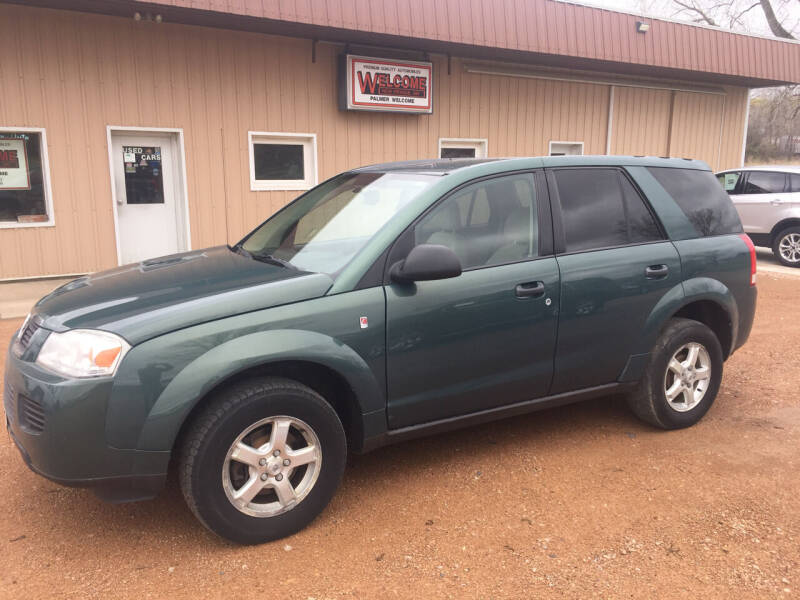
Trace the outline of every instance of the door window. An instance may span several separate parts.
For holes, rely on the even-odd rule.
[[[127,204],[161,204],[165,203],[164,194],[161,146],[122,146],[122,158],[124,165],[124,175]]]
[[[791,174],[791,191],[794,192],[800,192],[800,174]]]
[[[653,216],[633,186],[618,169],[586,168],[582,169],[561,169],[554,171],[560,200],[567,252],[573,252],[659,240],[663,238]]]
[[[452,249],[459,258],[464,269],[503,264],[524,260],[538,255],[538,215],[532,174],[520,174],[484,180],[465,187],[443,201],[416,225],[414,231],[414,244],[442,244]]]
[[[786,177],[784,173],[763,171],[765,172],[753,171],[748,174],[742,193],[746,194],[784,193],[785,189]]]

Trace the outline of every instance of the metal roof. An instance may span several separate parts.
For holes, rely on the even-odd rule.
[[[800,44],[789,40],[753,36],[555,0],[154,0],[13,0],[25,4],[103,13],[131,17],[137,11],[161,14],[164,21],[261,32],[322,40],[531,63],[559,67],[758,87],[786,83],[800,83]],[[651,26],[646,33],[637,33],[637,21],[645,21]]]

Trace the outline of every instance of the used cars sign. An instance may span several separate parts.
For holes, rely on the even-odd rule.
[[[432,63],[426,62],[384,59],[346,55],[343,62],[340,89],[341,108],[352,110],[383,111],[417,113],[432,113]]]

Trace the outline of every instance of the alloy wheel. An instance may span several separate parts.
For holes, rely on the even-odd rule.
[[[800,262],[800,233],[790,233],[781,238],[778,249],[781,256],[786,262],[796,263]]]
[[[701,343],[691,342],[680,347],[673,355],[668,364],[664,379],[664,392],[670,407],[679,412],[687,412],[697,406],[702,400],[708,390],[711,379],[711,361],[708,351]]]
[[[281,514],[297,506],[312,490],[320,473],[322,454],[319,439],[311,427],[301,420],[288,416],[276,416],[260,420],[247,428],[232,443],[224,460],[222,472],[222,482],[225,493],[231,504],[241,512],[254,517],[269,517]]]

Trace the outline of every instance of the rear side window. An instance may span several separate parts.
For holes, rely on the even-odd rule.
[[[675,201],[701,236],[711,236],[743,232],[741,223],[732,203],[713,174],[709,171],[660,167],[647,167],[650,172]]]
[[[800,192],[800,174],[791,174],[791,191],[794,192]]]
[[[748,173],[742,194],[751,194],[784,193],[786,185],[786,175],[780,172],[754,171]]]
[[[567,252],[573,252],[652,241],[663,239],[654,218],[633,186],[618,169],[587,168],[583,169],[562,169],[554,171],[561,207]]]

